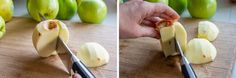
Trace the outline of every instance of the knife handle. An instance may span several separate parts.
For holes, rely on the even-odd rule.
[[[76,62],[74,62],[72,66],[72,70],[77,73],[81,75],[82,78],[96,78],[86,66],[80,61]]]
[[[181,69],[184,76],[184,78],[197,78],[197,77],[191,65],[192,64],[183,64],[182,66],[181,64]]]

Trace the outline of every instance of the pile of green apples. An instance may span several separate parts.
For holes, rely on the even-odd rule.
[[[105,18],[107,14],[107,7],[104,1],[102,0],[27,0],[27,9],[30,16],[35,20],[39,22],[40,21],[42,21],[40,16],[39,16],[40,14],[44,16],[47,20],[50,19],[54,19],[56,18],[62,20],[68,20],[72,18],[76,13],[77,12],[82,22],[89,23],[93,23],[97,24],[102,23],[102,22]],[[5,22],[7,22],[11,20],[14,12],[14,8],[13,1],[11,0],[1,0],[0,5],[0,38],[2,38],[6,31]]]
[[[215,13],[217,8],[217,4],[216,0],[146,0],[144,1],[153,2],[160,2],[170,6],[173,9],[180,15],[184,12],[187,7],[188,11],[193,18],[209,19],[210,18],[213,16],[214,16]]]
[[[27,0],[27,8],[30,15],[37,21],[42,21],[40,18],[39,14],[43,15],[46,19],[55,19],[55,18],[63,20],[68,20],[72,18],[76,13],[76,10],[82,22],[89,23],[101,23],[104,19],[106,17],[107,11],[107,7],[104,1],[102,0]]]

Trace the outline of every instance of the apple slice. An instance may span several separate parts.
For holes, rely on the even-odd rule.
[[[219,33],[219,30],[215,24],[211,22],[207,21],[200,21],[198,27],[198,38],[204,38],[210,41],[214,41],[217,37]]]
[[[77,57],[80,58],[81,61],[88,67],[97,67],[105,64],[109,62],[109,55],[107,51],[104,47],[99,44],[95,42],[90,42],[86,43],[82,45],[77,53]]]
[[[159,26],[163,28],[160,28],[161,42],[162,48],[166,57],[170,55],[174,55],[178,54],[175,50],[175,44],[174,39],[176,36],[176,40],[179,41],[181,47],[184,52],[186,47],[187,41],[187,34],[185,28],[178,22],[174,22],[173,25],[169,26]],[[168,25],[166,24],[160,24],[163,25]]]
[[[211,44],[208,40],[201,38],[197,38],[190,40],[187,47],[185,54],[185,55],[189,61],[191,63],[196,64],[200,64],[210,62],[214,60],[216,56],[217,52],[216,49],[213,44]]]
[[[183,51],[184,52],[185,52],[187,43],[187,33],[185,29],[181,23],[177,22],[176,22],[173,24],[175,28],[175,33],[176,37],[175,35],[177,41],[179,41],[181,48]]]
[[[39,55],[39,56],[43,57],[47,57],[54,54],[58,54],[55,51],[56,47],[57,39],[59,35],[65,43],[67,43],[69,38],[69,33],[67,28],[65,24],[58,20],[45,20],[47,21],[43,21],[38,24],[35,29],[33,33],[32,39],[33,43],[33,44]]]

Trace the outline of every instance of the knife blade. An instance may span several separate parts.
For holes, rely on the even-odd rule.
[[[82,78],[95,78],[95,77],[87,67],[75,56],[65,43],[59,36],[57,40],[56,51],[59,53],[65,53],[63,54],[59,54],[59,56],[65,66],[70,73],[72,67],[73,72],[76,73],[80,74]]]
[[[39,16],[41,20],[42,21],[46,20],[46,19],[39,11]]]
[[[193,69],[191,65],[188,61],[186,57],[184,55],[179,43],[176,39],[176,36],[174,40],[175,42],[175,48],[177,52],[179,52],[182,58],[181,59],[181,70],[185,78],[197,78],[197,77],[194,70]]]

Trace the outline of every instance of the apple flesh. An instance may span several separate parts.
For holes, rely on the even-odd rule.
[[[59,2],[59,11],[57,17],[58,19],[67,20],[72,18],[75,14],[77,10],[77,5],[76,0],[58,0]]]
[[[178,54],[175,49],[175,44],[174,40],[176,37],[176,40],[180,43],[181,49],[185,52],[187,41],[187,33],[184,27],[178,22],[174,22],[172,26],[162,26],[162,28],[160,28],[161,42],[162,48],[166,57],[171,55],[175,55]],[[165,25],[167,24],[163,24],[161,25]]]
[[[69,32],[65,24],[58,20],[45,20],[47,21],[43,21],[38,24],[35,29],[33,33],[32,39],[33,43],[33,44],[39,55],[39,56],[43,57],[47,57],[51,55],[56,54],[56,50],[55,52],[57,40],[58,37],[62,38],[62,40],[66,43],[68,42],[69,36]]]
[[[82,22],[89,23],[95,23],[97,24],[102,22],[105,18],[107,14],[107,7],[103,0],[77,0],[79,1],[78,4],[78,14]]]
[[[95,42],[89,42],[87,43],[86,43],[82,45],[77,53],[77,57],[88,67],[96,67],[101,66],[108,63],[109,61],[109,55],[107,51],[104,47],[99,44]]]
[[[0,17],[1,15],[3,19],[7,22],[7,21],[11,20],[12,16],[13,16],[14,8],[13,1],[11,0],[1,0],[0,5]]]
[[[27,8],[28,12],[33,18],[34,19],[37,21],[42,21],[40,16],[38,15],[41,14],[47,19],[53,19],[57,16],[59,9],[59,5],[58,0],[27,0]]]
[[[0,38],[2,38],[6,31],[6,28],[4,19],[0,16]]]
[[[204,38],[210,41],[214,41],[217,37],[219,33],[219,30],[215,24],[211,22],[207,21],[200,21],[198,25],[198,38]]]
[[[187,46],[187,48],[185,54],[186,58],[188,59],[190,63],[197,64],[207,63],[213,61],[215,59],[217,52],[217,51],[213,44],[211,44],[208,40],[199,38],[195,38],[195,39],[190,40]]]
[[[164,54],[166,57],[172,55],[176,55],[175,51],[176,53],[174,46],[175,48],[174,36],[175,38],[175,29],[172,25],[171,27],[165,27],[161,28],[160,32],[161,38],[161,43],[162,49],[164,52]]]
[[[187,7],[189,12],[192,17],[196,18],[200,18],[207,19],[212,17],[215,13],[217,8],[217,4],[216,0],[188,0],[188,5]]]

